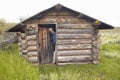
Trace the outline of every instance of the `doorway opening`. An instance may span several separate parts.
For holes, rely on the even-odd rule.
[[[56,24],[41,24],[37,25],[39,26],[38,30],[39,30],[38,36],[39,40],[38,44],[39,42],[39,62],[43,64],[48,63],[52,63],[55,49],[56,41]]]

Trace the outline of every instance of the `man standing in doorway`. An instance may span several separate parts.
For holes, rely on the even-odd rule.
[[[53,62],[51,63],[55,63],[55,58],[56,52],[55,48],[56,44],[56,31],[51,28],[49,30],[52,35],[52,42],[53,48],[52,46],[53,50],[54,53],[53,54]]]
[[[56,39],[56,34],[55,29],[54,31],[51,27],[49,30],[52,35],[52,39],[53,47],[53,51],[55,51]]]

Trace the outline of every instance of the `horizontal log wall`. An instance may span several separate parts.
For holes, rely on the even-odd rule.
[[[83,56],[79,55],[81,56],[58,56],[58,61],[59,63],[64,62],[83,62],[92,60],[92,59],[91,55],[81,55]]]
[[[78,50],[91,49],[92,48],[92,44],[72,44],[74,45],[67,44],[69,45],[58,45],[58,50]]]
[[[60,56],[72,56],[85,55],[91,55],[92,54],[92,50],[90,49],[86,50],[67,50],[57,51],[57,55]]]
[[[92,39],[65,39],[67,40],[62,39],[64,40],[60,39],[56,41],[59,43],[57,44],[64,44],[62,45],[66,44],[64,45],[71,44],[91,44],[92,43]]]
[[[59,24],[57,28],[57,64],[60,65],[65,64],[84,63],[91,62],[92,64],[93,57],[92,59],[93,50],[92,52],[93,48],[93,40],[92,38],[94,37],[93,33],[94,35],[93,26],[92,28],[91,24]]]
[[[75,33],[77,34],[58,34],[58,39],[83,39],[86,38],[84,39],[88,38],[86,39],[91,38],[93,37],[92,34],[81,34]]]
[[[71,29],[73,30],[69,29],[60,29],[56,32],[61,33],[67,34],[65,33],[73,33],[73,34],[77,33],[82,34],[80,33],[92,34],[93,33],[92,29],[88,29],[90,28],[86,29]]]

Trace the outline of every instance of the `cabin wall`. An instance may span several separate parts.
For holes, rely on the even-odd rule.
[[[18,37],[19,41],[18,46],[19,44],[20,55],[25,56],[28,62],[32,63],[37,64],[39,63],[38,54],[38,46],[37,41],[38,37],[37,36],[36,25],[32,25],[30,24],[26,26],[26,28],[25,33],[18,33]]]
[[[73,64],[77,64],[94,63],[94,64],[98,63],[98,55],[100,42],[99,37],[98,30],[97,26],[93,26],[91,22],[87,20],[82,18],[80,15],[67,11],[50,11],[48,12],[47,12],[43,15],[42,13],[41,15],[42,17],[40,19],[36,19],[32,20],[26,22],[26,25],[33,24],[35,24],[37,26],[36,28],[38,28],[38,24],[57,24],[57,43],[56,47],[57,49],[56,54],[58,54],[54,57],[56,57],[56,62],[58,65]],[[35,51],[34,54],[37,54],[37,50],[39,46],[37,46],[36,44],[33,46],[27,46],[30,48],[27,48],[28,52],[26,55],[34,53],[31,51]],[[27,40],[29,41],[40,41],[38,40],[37,39],[37,34],[27,34]],[[35,37],[35,40],[33,39],[31,39]],[[28,56],[30,59],[32,58]],[[36,29],[37,32],[38,29]],[[37,56],[36,58],[38,59]],[[35,60],[30,60],[33,61]],[[36,62],[38,61],[37,59]],[[33,42],[29,42],[31,43]],[[29,30],[28,31],[29,33]],[[34,49],[36,50],[33,50]],[[39,53],[38,54],[39,56]],[[29,62],[29,59],[28,60]]]
[[[28,50],[27,57],[27,61],[32,63],[37,64],[39,63],[38,54],[38,34],[37,29],[38,25],[32,24],[33,25],[30,24],[26,26],[26,32],[25,30],[27,37],[27,52]]]
[[[19,51],[19,55],[21,55],[26,57],[27,55],[27,49],[25,48],[27,48],[26,44],[27,42],[26,37],[27,37],[25,33],[20,33],[19,31],[18,35],[18,39],[19,43],[18,41]]]
[[[59,24],[57,28],[57,63],[58,65],[73,64],[81,64],[92,63],[96,64],[98,63],[98,59],[99,43],[99,39],[97,26],[96,28],[94,27],[90,24],[84,23],[85,24],[81,23],[80,23],[78,24]]]

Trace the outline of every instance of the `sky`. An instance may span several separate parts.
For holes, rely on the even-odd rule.
[[[0,3],[0,18],[2,18],[6,20],[8,22],[18,22],[16,23],[20,22],[19,18],[22,17],[29,17],[36,14],[41,11],[42,11],[59,3],[67,7],[72,9],[83,13],[87,15],[92,17],[109,24],[116,27],[120,26],[120,0],[1,0]]]

